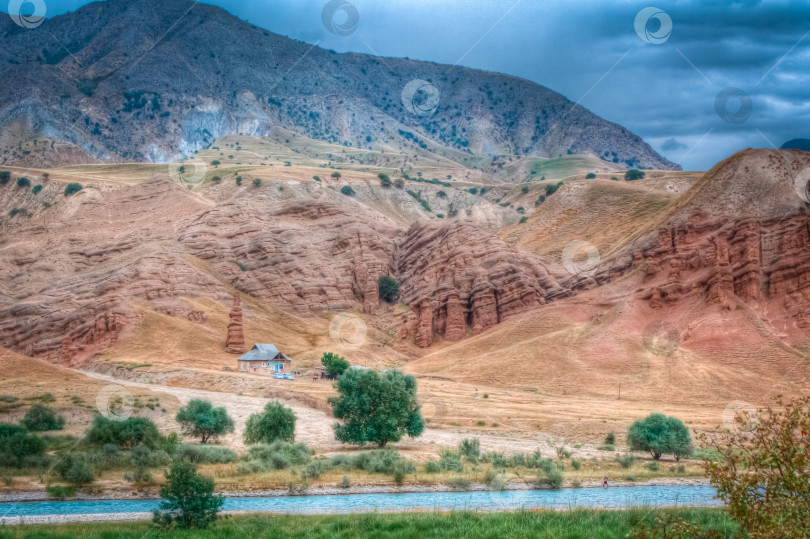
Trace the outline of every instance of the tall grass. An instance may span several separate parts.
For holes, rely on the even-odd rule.
[[[257,537],[322,539],[368,537],[424,538],[489,537],[532,538],[624,538],[642,523],[652,527],[657,516],[676,515],[703,528],[716,530],[724,537],[734,537],[740,534],[738,528],[724,510],[707,508],[684,508],[680,509],[581,510],[498,513],[482,513],[472,512],[332,515],[314,516],[284,515],[275,516],[265,515],[236,516],[216,522],[210,529],[202,531],[162,531],[158,536],[165,538],[181,537],[185,539]],[[51,539],[72,537],[138,539],[155,534],[150,522],[93,523],[89,522],[57,525],[6,526],[0,529],[0,539],[13,538],[46,538]]]

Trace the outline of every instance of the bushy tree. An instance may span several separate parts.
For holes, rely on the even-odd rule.
[[[735,419],[737,426],[733,431],[725,430],[715,434],[702,434],[697,437],[701,442],[715,449],[720,455],[719,459],[702,461],[712,486],[717,489],[718,497],[725,502],[729,513],[752,537],[810,537],[810,433],[810,397],[804,397],[791,402],[776,398],[775,409],[769,407],[752,415],[745,412],[738,413]]]
[[[341,188],[340,192],[345,195],[348,196],[354,196],[356,193],[351,186],[347,185],[346,185]]]
[[[625,174],[625,181],[632,181],[642,179],[645,177],[645,173],[643,171],[636,169],[628,169]]]
[[[64,417],[60,416],[52,408],[39,404],[34,404],[26,413],[21,423],[30,431],[37,431],[60,430],[64,427],[65,421]]]
[[[596,174],[594,173],[589,173],[586,175],[586,179],[594,179],[596,178]]]
[[[392,183],[389,176],[385,173],[381,173],[377,175],[380,180],[381,184],[382,187],[386,188],[390,188],[392,184]]]
[[[85,485],[93,482],[95,478],[95,473],[93,467],[88,461],[85,455],[74,453],[67,453],[61,457],[55,466],[54,471],[58,474],[60,478],[67,482],[77,486]]]
[[[114,444],[122,448],[126,449],[141,445],[154,449],[161,443],[162,438],[154,422],[147,418],[139,417],[130,417],[120,421],[111,419],[101,416],[96,416],[91,427],[85,437],[88,442],[99,445]]]
[[[8,171],[0,171],[0,185],[4,185],[8,183],[10,180],[10,172]]]
[[[278,440],[294,442],[296,417],[294,412],[277,401],[267,402],[263,413],[252,414],[247,421],[244,436],[245,444],[254,444],[261,443],[270,444]]]
[[[375,443],[382,448],[389,442],[399,441],[404,434],[414,438],[421,435],[424,429],[424,422],[419,410],[415,377],[391,369],[381,377],[374,370],[349,370],[338,379],[336,386],[339,396],[330,399],[334,417],[343,422],[334,425],[336,437],[339,441],[362,445],[367,442]]]
[[[153,519],[156,524],[167,527],[174,525],[184,529],[196,528],[204,529],[217,519],[217,514],[221,509],[225,498],[214,494],[214,480],[197,474],[196,464],[184,459],[174,461],[169,471],[165,472],[166,482],[160,489],[161,502],[158,510],[154,511]]]
[[[35,195],[39,194],[42,191],[43,187],[42,185],[37,185],[32,188],[32,193]]]
[[[81,184],[77,183],[70,183],[65,187],[64,196],[69,196],[78,192],[82,190],[83,188]]]
[[[45,448],[45,441],[40,437],[36,435],[28,433],[27,429],[23,426],[9,423],[0,423],[0,466],[18,466],[27,456],[36,456],[44,454]]]
[[[668,417],[659,413],[653,413],[644,419],[635,421],[628,429],[627,441],[631,449],[635,451],[648,451],[656,461],[664,454],[673,454],[678,458],[690,454],[692,450],[691,438],[688,430],[680,420],[674,417]]]
[[[203,399],[193,399],[185,406],[180,408],[175,419],[180,423],[183,434],[200,438],[203,444],[216,439],[221,435],[234,432],[234,421],[228,416],[225,407],[214,408],[211,402]]]
[[[17,180],[17,186],[20,187],[28,187],[32,184],[31,183],[29,179],[24,177],[18,177]]]
[[[334,376],[340,376],[350,367],[350,363],[343,357],[333,353],[328,352],[323,354],[321,361],[322,365],[326,368],[327,373]]]
[[[399,293],[399,283],[393,277],[386,275],[379,276],[378,284],[380,297],[386,302],[391,303],[396,300]]]
[[[338,172],[333,172],[331,175],[331,177],[335,179],[339,179],[341,176],[342,175]]]
[[[262,180],[259,178],[255,178],[252,180],[252,184],[254,188],[257,188],[261,186],[262,184]]]

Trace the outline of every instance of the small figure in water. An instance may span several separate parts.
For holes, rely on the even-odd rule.
[[[608,488],[608,478],[606,475],[603,479],[603,488]]]

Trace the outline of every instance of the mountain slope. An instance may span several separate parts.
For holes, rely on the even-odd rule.
[[[602,119],[551,90],[516,77],[413,60],[375,57],[356,53],[339,54],[283,37],[255,27],[213,6],[183,0],[167,3],[154,0],[113,0],[88,4],[74,13],[53,18],[34,31],[21,29],[7,18],[0,19],[4,47],[0,54],[0,76],[15,83],[0,87],[0,164],[39,166],[92,161],[136,161],[167,162],[211,145],[217,137],[235,134],[277,136],[279,127],[317,139],[355,148],[374,148],[412,156],[418,148],[466,165],[498,171],[498,156],[557,157],[571,153],[588,154],[628,167],[674,169],[678,167],[655,153],[645,142],[622,127]],[[433,114],[419,115],[406,111],[401,93],[414,79],[429,81],[438,91],[438,106]],[[415,101],[432,97],[414,94]]]

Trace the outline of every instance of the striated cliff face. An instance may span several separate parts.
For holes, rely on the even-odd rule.
[[[292,312],[308,316],[319,315],[325,310],[349,310],[359,301],[365,313],[376,314],[379,302],[378,280],[381,275],[388,275],[393,261],[394,240],[399,233],[393,226],[359,212],[352,214],[330,202],[299,200],[268,207],[266,203],[244,198],[214,208],[202,214],[182,232],[180,240],[188,251],[198,257],[209,261],[239,290]]]
[[[407,227],[362,198],[350,198],[321,185],[306,191],[284,181],[229,192],[215,203],[160,176],[139,185],[87,183],[81,192],[65,198],[63,182],[42,180],[43,190],[36,195],[12,181],[0,187],[0,216],[22,207],[32,215],[4,217],[0,245],[0,344],[17,352],[75,365],[137,332],[144,310],[201,324],[209,324],[198,297],[230,306],[233,289],[288,312],[316,318],[328,310],[361,310],[369,316],[384,314],[377,287],[380,275],[392,275],[401,282],[400,300],[412,309],[400,334],[421,347],[429,347],[438,335],[451,342],[484,332],[503,321],[534,310],[555,309],[581,321],[599,314],[599,303],[583,304],[604,291],[606,306],[618,297],[638,307],[623,319],[635,328],[654,312],[663,320],[674,311],[688,321],[693,305],[720,326],[729,310],[741,309],[769,333],[789,344],[807,340],[810,329],[810,204],[795,191],[794,179],[810,168],[810,153],[760,150],[741,152],[710,172],[655,221],[654,228],[603,257],[592,273],[572,276],[555,261],[515,249],[465,216],[419,221]],[[239,347],[239,309],[234,305],[226,345],[235,354]]]
[[[566,296],[571,293],[559,284],[560,273],[554,274],[538,258],[515,250],[494,236],[464,221],[434,222],[413,224],[399,249],[396,273],[402,276],[402,301],[411,305],[416,317],[411,329],[417,346],[428,347],[433,341],[433,334],[437,333],[452,341],[460,340],[470,332],[477,334],[495,325],[506,317],[543,305],[548,301]]]

